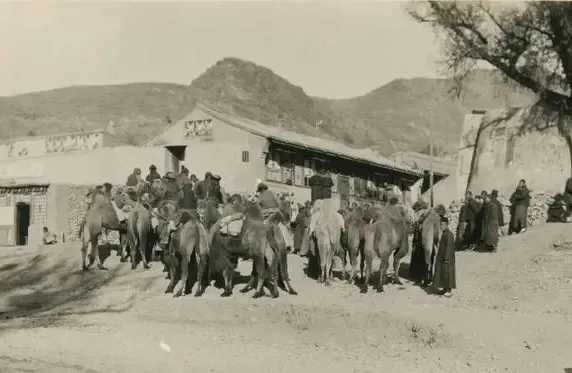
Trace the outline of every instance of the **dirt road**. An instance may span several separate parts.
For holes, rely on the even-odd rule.
[[[283,292],[277,300],[267,298],[255,300],[236,291],[232,298],[219,298],[220,290],[210,287],[203,298],[186,297],[175,299],[163,293],[166,283],[157,263],[150,271],[131,271],[128,265],[120,265],[114,256],[108,259],[110,272],[79,273],[78,247],[72,245],[0,254],[0,318],[0,372],[191,372],[289,372],[293,371],[376,372],[560,372],[572,366],[572,232],[569,225],[552,224],[535,228],[522,235],[504,238],[497,254],[457,253],[459,291],[450,299],[429,295],[406,280],[404,286],[387,286],[385,294],[360,294],[356,287],[339,281],[328,288],[304,277],[302,259],[290,256],[292,282],[301,295],[291,296]],[[247,273],[250,266],[242,264],[241,273]]]

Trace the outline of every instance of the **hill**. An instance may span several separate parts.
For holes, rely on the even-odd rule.
[[[427,130],[432,122],[436,143],[449,151],[458,144],[463,116],[473,109],[492,109],[502,105],[519,106],[531,103],[534,99],[533,94],[512,88],[501,81],[497,75],[480,70],[469,80],[465,94],[459,99],[453,99],[449,93],[450,81],[443,79],[416,78],[395,80],[362,96],[339,100],[310,97],[299,87],[292,84],[269,69],[235,58],[225,58],[208,69],[188,85],[161,83],[138,83],[108,86],[76,86],[47,91],[0,98],[0,137],[4,138],[47,134],[105,127],[110,120],[117,124],[118,136],[127,143],[138,144],[156,135],[189,112],[197,100],[269,125],[275,125],[280,117],[285,128],[308,134],[316,134],[315,124],[321,121],[320,136],[330,137],[355,147],[373,146],[385,155],[400,150],[422,150],[428,146]]]

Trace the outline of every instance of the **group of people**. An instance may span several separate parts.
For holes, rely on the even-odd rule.
[[[197,208],[197,204],[199,200],[213,199],[222,204],[227,201],[227,196],[221,185],[221,177],[210,172],[206,172],[203,180],[199,180],[194,174],[189,175],[189,170],[183,165],[178,175],[171,171],[167,172],[163,177],[157,172],[156,166],[152,165],[149,168],[149,173],[143,181],[140,168],[135,168],[132,174],[127,177],[126,187],[136,188],[142,183],[146,183],[151,185],[156,184],[160,180],[165,190],[164,200],[168,200],[177,201],[182,208],[193,210]],[[118,189],[118,194],[122,193],[123,189]]]
[[[489,193],[482,191],[480,195],[474,196],[471,191],[467,192],[459,213],[459,223],[457,233],[457,248],[460,250],[473,250],[480,247],[492,252],[496,251],[501,231],[501,227],[505,226],[505,223],[502,205],[498,199],[498,190],[493,190]],[[508,230],[508,234],[519,233],[524,233],[527,229],[527,215],[530,202],[530,193],[525,180],[520,180],[518,185],[510,198],[510,218]]]

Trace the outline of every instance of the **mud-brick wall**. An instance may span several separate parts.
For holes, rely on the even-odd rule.
[[[60,235],[65,233],[66,241],[78,240],[79,227],[87,209],[85,198],[86,193],[94,186],[86,186],[70,185],[54,184],[50,186],[48,195],[49,217],[50,224],[53,231]]]
[[[532,190],[550,193],[562,192],[566,179],[571,176],[569,151],[565,141],[557,132],[556,128],[551,128],[541,131],[530,131],[520,134],[517,129],[509,127],[483,130],[479,135],[475,151],[468,190],[478,193],[482,190],[498,189],[501,195],[510,196],[520,179],[525,179]]]

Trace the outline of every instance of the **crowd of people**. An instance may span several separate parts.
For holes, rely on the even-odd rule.
[[[498,199],[498,190],[493,190],[489,193],[483,190],[480,195],[474,196],[471,191],[467,191],[459,213],[459,223],[457,231],[457,249],[462,250],[471,250],[482,248],[488,251],[492,252],[496,251],[500,235],[502,234],[501,227],[505,226],[505,220],[502,205]],[[510,197],[510,219],[508,223],[508,234],[516,234],[525,232],[527,229],[527,216],[530,203],[530,193],[525,180],[520,180],[517,187]]]

